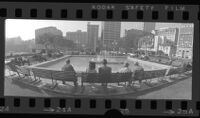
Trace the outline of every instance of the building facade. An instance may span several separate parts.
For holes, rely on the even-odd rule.
[[[107,22],[102,22],[102,36],[103,44],[103,48],[107,50],[114,50],[115,46],[117,45],[116,42],[120,39],[121,27],[121,22],[109,22],[105,21]]]
[[[176,56],[180,58],[192,59],[193,51],[193,31],[194,25],[192,24],[182,24],[180,28],[180,30],[178,44]]]
[[[155,24],[155,30],[158,30],[162,28],[179,28],[181,25],[181,23],[159,23],[159,22]]]
[[[176,54],[177,47],[178,37],[179,32],[178,28],[161,28],[163,29],[155,30],[154,43],[153,50],[157,52],[157,51],[161,51],[168,56],[175,56]]]
[[[161,37],[160,38],[158,42],[158,50],[161,50],[162,51],[169,56],[172,55],[170,56],[175,56],[177,48],[178,35],[179,33],[178,28],[168,28],[164,29],[158,30],[157,35]],[[166,42],[169,41],[171,42],[171,44]]]
[[[88,36],[87,46],[90,51],[96,52],[97,44],[99,29],[99,25],[90,24],[90,22],[88,22],[87,27],[87,38]]]
[[[11,42],[13,43],[11,44],[17,45],[22,43],[23,42],[21,37],[19,35],[18,37],[8,38],[6,38],[6,41]]]
[[[144,22],[143,31],[148,32],[153,32],[151,31],[156,29],[155,28],[156,23],[154,22]]]
[[[155,52],[156,51],[155,44],[156,43],[153,35],[148,35],[150,36],[144,36],[140,38],[139,37],[138,46],[138,50],[149,51],[154,51]]]
[[[142,30],[144,30],[144,22],[135,22],[132,26],[133,29]]]
[[[88,38],[87,34],[88,36],[87,32],[83,32],[80,30],[75,31],[77,32],[66,32],[66,39],[71,40],[79,46],[86,47],[88,39]]]

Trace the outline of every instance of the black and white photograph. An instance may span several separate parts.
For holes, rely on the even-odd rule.
[[[127,22],[115,21],[89,21],[67,20],[55,20],[5,19],[5,50],[4,83],[4,96],[16,96],[39,97],[100,97],[107,98],[160,99],[183,99],[192,100],[192,73],[193,51],[194,27],[193,23],[142,22],[129,21]]]

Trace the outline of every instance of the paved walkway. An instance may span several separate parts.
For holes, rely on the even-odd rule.
[[[159,87],[155,89],[148,91],[148,90],[144,92],[140,90],[139,91],[141,92],[134,93],[134,92],[126,94],[127,95],[122,94],[117,96],[110,96],[111,97],[128,98],[150,99],[191,99],[192,87],[192,80],[191,78],[187,78],[187,79],[179,81],[179,82],[173,84],[165,85],[160,88]],[[56,89],[55,89],[58,93],[44,90],[40,89],[39,88],[30,86],[17,81],[14,81],[10,78],[5,78],[5,92],[4,90],[5,96],[24,96],[43,97],[52,97],[50,96],[56,97],[71,96],[71,98],[74,91],[76,92],[81,90],[79,87],[78,90],[74,90],[74,89],[71,85],[63,87],[61,86],[60,88]],[[103,97],[102,94],[105,97],[109,97],[109,96],[105,96],[107,94],[108,95],[115,94],[121,92],[123,92],[125,88],[127,92],[128,91],[127,88],[120,86],[114,89],[112,87],[108,90],[106,94],[102,91],[100,87],[99,89],[97,84],[94,88],[90,85],[91,86],[86,86],[86,87],[83,93],[79,92],[78,93],[78,94],[87,95],[91,95],[89,96],[96,94],[96,97]],[[145,85],[141,88],[143,89],[146,87]],[[60,93],[62,93],[67,93],[64,95]]]
[[[164,88],[160,90],[154,91],[138,97],[140,99],[173,99],[171,98],[176,99],[193,99],[191,98],[192,96],[192,78],[187,78],[189,79],[184,80],[170,86]]]

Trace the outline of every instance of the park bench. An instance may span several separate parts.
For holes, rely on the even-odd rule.
[[[19,76],[16,66],[12,63],[10,62],[6,64],[6,66],[9,71],[10,76],[13,76],[10,74],[10,70],[11,71],[18,74]]]
[[[7,63],[6,65],[10,72],[11,71],[17,73],[17,74],[19,77],[20,78],[30,77],[31,76],[30,71],[28,68],[19,66],[11,63]],[[20,76],[23,75],[23,77]]]
[[[141,71],[136,71],[133,77],[133,80],[131,81],[139,81],[141,84],[142,80],[146,80],[147,81],[143,84],[146,84],[148,86],[153,86],[147,82],[150,82],[148,81],[155,78],[164,77],[166,72],[166,69],[161,69],[163,70],[157,70],[147,71],[139,72]]]
[[[75,87],[76,85],[77,87],[77,77],[75,72],[71,72],[59,71],[53,71],[55,70],[51,71],[52,73],[52,79],[55,80],[56,80],[56,85],[54,86],[57,86],[57,81],[62,81],[64,85],[65,81],[69,82],[73,82]]]
[[[171,68],[169,70],[167,70],[166,76],[169,76],[170,77],[170,79],[174,79],[175,78],[174,75],[180,75],[180,74],[191,75],[191,72],[189,72],[189,71],[191,71],[191,70],[188,70],[186,68],[182,68],[182,67],[175,67],[175,68]],[[189,73],[187,73],[188,71]],[[185,72],[186,72],[186,73]]]
[[[52,81],[52,85],[53,87],[51,88],[55,88],[58,84],[57,83],[57,81],[61,81],[66,82],[64,81],[74,82],[74,83],[76,87],[77,82],[76,84],[77,80],[76,73],[74,72],[67,72],[63,71],[51,70],[40,68],[33,68],[31,69],[34,75],[35,81],[38,77],[40,81],[40,78],[51,79]],[[54,81],[55,79],[56,83],[54,85]]]
[[[121,82],[129,82],[130,78],[131,80],[132,74],[133,73],[112,73],[110,76],[106,75],[101,75],[98,73],[82,73],[81,77],[82,77],[81,85],[83,88],[85,82],[86,83],[103,83],[101,84],[105,83],[103,84],[113,83],[117,83],[119,84]]]
[[[170,68],[166,74],[166,76],[168,76],[181,73],[183,71],[182,67],[177,67],[179,68]]]
[[[167,69],[163,69],[161,70],[156,70],[148,71],[144,71],[143,76],[142,80],[143,78],[143,80],[155,78],[161,77],[165,76],[166,70]]]
[[[17,66],[16,64],[16,69],[20,78],[24,78],[26,77],[30,78],[31,77],[31,73],[29,69],[23,66]],[[24,76],[22,77],[20,75],[20,74]]]
[[[40,81],[40,78],[51,79],[52,80],[52,84],[53,84],[52,71],[52,70],[45,69],[41,68],[31,68],[31,70],[33,73],[35,79],[36,81],[38,77]]]
[[[139,80],[139,81],[152,79],[155,78],[161,77],[165,76],[166,70],[167,69],[162,69],[164,70],[159,70],[147,71],[139,72],[141,71],[136,71],[133,78],[132,77],[132,73],[113,73],[111,74],[111,78],[107,77],[108,78],[106,79],[105,79],[106,77],[105,77],[101,79],[100,78],[98,73],[82,73],[82,85],[81,83],[82,87],[84,83],[118,83],[123,82],[127,83],[125,82],[135,81]]]

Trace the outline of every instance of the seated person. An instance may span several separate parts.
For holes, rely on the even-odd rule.
[[[186,66],[186,71],[188,71],[192,70],[192,63],[188,62]]]
[[[20,66],[20,63],[17,57],[15,57],[14,62],[14,64]]]
[[[95,62],[91,61],[89,63],[89,68],[86,69],[86,74],[87,80],[90,79],[88,80],[93,80],[97,79],[97,75],[96,66]]]
[[[95,62],[91,61],[89,63],[89,68],[86,69],[86,72],[89,73],[97,73],[96,69],[96,65]]]
[[[139,81],[140,85],[143,77],[144,68],[142,66],[141,67],[137,61],[134,65],[135,67],[133,70],[133,78]],[[129,82],[129,86],[131,83],[132,82]]]
[[[62,67],[62,71],[72,72],[76,72],[75,71],[73,67],[70,63],[70,62],[69,58],[67,61],[66,59],[66,64]]]
[[[19,58],[18,56],[18,61],[21,67],[22,65],[23,67],[23,60],[21,56]]]
[[[124,65],[125,66],[118,71],[121,73],[127,73],[131,72],[131,69],[129,67],[129,63],[126,62]]]
[[[111,69],[112,71],[111,67],[108,67],[107,65],[107,61],[105,58],[102,63],[103,65],[103,66],[99,68],[99,76],[102,81],[104,82],[101,84],[107,86],[107,83],[105,81],[111,78]],[[104,83],[106,84],[103,84]]]
[[[26,58],[26,62],[30,67],[31,64],[29,58]]]
[[[67,61],[66,59],[66,64],[63,66],[61,70],[67,72],[74,72],[75,74],[75,71],[73,67],[70,63],[70,62],[69,58]],[[75,81],[74,80],[74,85],[77,86],[77,82]],[[63,84],[65,84],[65,81],[63,81]]]

